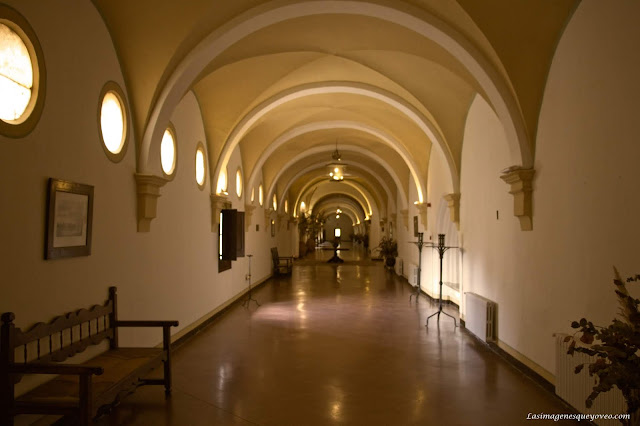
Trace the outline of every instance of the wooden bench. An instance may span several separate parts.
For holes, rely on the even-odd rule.
[[[14,425],[14,416],[27,413],[72,416],[79,425],[90,425],[93,419],[140,385],[164,385],[166,395],[171,394],[171,365],[170,328],[178,325],[178,321],[122,321],[118,319],[116,287],[109,287],[109,300],[103,305],[96,305],[88,310],[84,309],[54,318],[50,323],[37,323],[26,332],[14,326],[15,315],[10,312],[2,314],[0,334],[0,426],[10,426]],[[163,348],[120,348],[118,342],[118,330],[122,327],[161,327],[163,334]],[[59,376],[15,398],[15,386],[25,374],[55,374]],[[90,346],[98,344],[109,339],[109,350],[81,364],[59,364]],[[162,379],[143,378],[152,370],[162,364],[164,365],[164,374]]]
[[[274,275],[287,274],[291,274],[292,270],[293,262],[293,257],[281,257],[278,255],[278,251],[276,247],[272,247],[271,250],[274,271]]]

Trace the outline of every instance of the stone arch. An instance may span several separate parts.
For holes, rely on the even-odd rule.
[[[396,24],[411,30],[431,40],[452,54],[472,75],[487,95],[504,127],[512,162],[530,169],[533,165],[533,155],[518,102],[508,84],[471,41],[458,31],[434,15],[426,13],[420,18],[386,5],[357,1],[318,0],[286,4],[276,0],[245,12],[212,32],[184,57],[171,74],[157,96],[148,116],[148,121],[142,137],[138,162],[138,172],[145,174],[148,169],[149,152],[152,142],[160,139],[171,114],[184,94],[210,62],[234,43],[263,28],[294,18],[325,14],[346,14],[366,16]],[[216,174],[221,164],[227,161],[223,158],[216,168]]]

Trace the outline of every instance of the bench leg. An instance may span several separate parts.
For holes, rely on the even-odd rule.
[[[170,326],[163,326],[163,348],[166,352],[166,358],[163,362],[164,366],[164,380],[165,392],[166,396],[170,396],[172,388],[171,365],[171,357],[170,334]]]
[[[92,376],[87,374],[80,375],[80,382],[79,407],[80,411],[79,416],[79,424],[82,426],[88,426],[92,424],[92,398]]]

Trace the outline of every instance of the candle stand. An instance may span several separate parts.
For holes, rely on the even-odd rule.
[[[247,275],[246,274],[246,278],[249,282],[249,287],[247,295],[247,298],[243,301],[242,305],[246,308],[248,308],[250,304],[251,301],[254,301],[258,307],[261,306],[259,302],[252,296],[251,279],[252,275],[251,274],[251,260],[253,256],[251,255],[246,255],[249,259],[249,271]]]
[[[437,315],[437,320],[439,324],[440,315],[441,313],[448,316],[454,320],[454,326],[457,327],[457,323],[455,318],[451,315],[443,311],[442,306],[442,289],[443,283],[442,279],[443,265],[443,259],[444,253],[448,250],[452,248],[458,248],[456,247],[445,247],[445,234],[438,234],[438,246],[433,245],[432,247],[438,251],[439,257],[440,272],[439,281],[439,286],[440,290],[439,297],[439,306],[438,310],[427,318],[426,322],[426,326],[428,326],[428,322],[431,317]]]

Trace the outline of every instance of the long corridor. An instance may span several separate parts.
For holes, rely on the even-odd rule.
[[[481,425],[531,424],[526,419],[528,413],[564,413],[568,410],[555,398],[497,356],[446,317],[425,327],[425,318],[438,307],[421,296],[417,304],[409,302],[411,288],[393,273],[385,270],[381,263],[364,260],[357,250],[341,252],[347,262],[338,266],[325,263],[333,252],[317,250],[315,261],[298,261],[291,277],[272,279],[253,293],[262,306],[252,303],[247,310],[238,303],[206,329],[174,352],[174,390],[171,398],[165,402],[162,387],[143,387],[127,398],[107,417],[100,419],[100,425]]]

